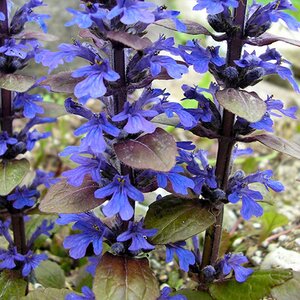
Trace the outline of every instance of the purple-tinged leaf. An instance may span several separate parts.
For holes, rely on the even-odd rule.
[[[42,41],[50,42],[57,41],[58,39],[58,37],[54,35],[42,32],[36,31],[25,31],[13,37],[16,39],[22,39],[26,40],[35,39]]]
[[[255,122],[259,121],[263,117],[266,112],[267,108],[265,102],[254,92],[249,93],[249,92],[244,91],[231,88],[221,90],[216,93],[216,97],[221,106],[240,117],[245,119],[250,122]]]
[[[255,135],[239,139],[240,141],[249,142],[253,142],[257,141],[272,149],[277,151],[288,155],[295,158],[300,159],[300,145],[290,141],[288,141],[282,138],[269,134],[262,134],[260,135]]]
[[[74,78],[71,76],[72,72],[73,71],[67,71],[65,72],[61,72],[54,75],[52,75],[48,76],[48,78],[41,82],[40,85],[50,86],[51,92],[69,93],[73,94],[75,86],[81,81],[84,79],[82,77],[78,78]]]
[[[17,160],[2,161],[0,164],[0,196],[5,196],[9,194],[16,187],[20,184],[29,171],[30,169],[30,164],[24,157],[23,159]]]
[[[79,36],[83,38],[88,38],[92,39],[95,45],[100,49],[104,47],[106,42],[102,39],[93,34],[89,29],[83,29],[79,31]]]
[[[160,296],[159,286],[155,276],[149,265],[149,261],[145,258],[139,259],[122,256],[116,256],[106,253],[101,259],[97,267],[95,277],[93,283],[93,291],[98,300],[119,300],[121,299],[128,300],[132,299],[137,300],[155,300]]]
[[[162,129],[158,127],[153,133],[147,134],[142,136],[135,140],[129,140],[117,143],[114,147],[116,154],[120,161],[129,166],[133,168],[140,169],[149,169],[157,171],[166,172],[170,171],[175,164],[176,160],[177,150],[176,143],[174,137]]]
[[[98,199],[94,197],[94,193],[99,187],[99,185],[93,181],[89,179],[85,178],[84,182],[80,187],[76,187],[69,185],[66,181],[62,181],[50,187],[46,195],[42,200],[40,204],[39,208],[42,212],[49,213],[78,213],[87,211],[91,210],[105,202],[105,199]]]
[[[42,102],[37,104],[42,107],[44,110],[45,111],[41,114],[38,114],[38,116],[43,117],[56,118],[64,115],[67,114],[65,107],[56,103],[50,102]]]
[[[118,31],[109,31],[107,34],[107,38],[114,42],[122,43],[122,44],[126,46],[134,49],[138,51],[144,50],[146,48],[151,47],[152,43],[149,39],[144,37],[144,38],[126,32]]]
[[[27,91],[36,81],[37,80],[33,77],[24,75],[14,74],[6,74],[0,73],[0,88],[2,88],[11,91],[22,92],[20,93]]]
[[[272,44],[279,41],[287,43],[295,46],[300,47],[300,40],[291,39],[287,37],[283,37],[274,35],[269,33],[266,33],[256,38],[252,38],[247,41],[248,44],[259,46],[264,46]]]
[[[164,244],[173,243],[187,239],[205,230],[217,220],[208,207],[202,204],[199,199],[195,199],[181,198],[170,195],[155,202],[150,205],[144,220],[145,228],[154,228],[158,230],[157,234],[148,240],[155,244]]]

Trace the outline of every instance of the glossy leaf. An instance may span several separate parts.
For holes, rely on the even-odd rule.
[[[39,289],[32,291],[25,297],[19,298],[21,300],[65,300],[66,295],[70,293],[71,291],[66,289],[48,288],[44,289]]]
[[[295,158],[300,159],[300,145],[293,142],[288,141],[282,138],[269,134],[260,134],[262,135],[257,135],[249,137],[250,142],[257,141],[272,149],[277,151],[288,155]]]
[[[12,190],[20,184],[30,169],[30,165],[28,161],[24,158],[20,160],[16,160],[2,161],[0,164],[0,196],[5,196],[9,194]]]
[[[67,114],[65,107],[56,103],[50,102],[42,102],[37,105],[41,106],[44,110],[44,113],[40,114],[38,115],[42,117],[46,117],[55,118],[60,117]]]
[[[94,198],[94,193],[99,187],[99,185],[93,181],[89,179],[85,179],[83,183],[80,187],[76,187],[69,185],[66,181],[62,181],[50,187],[46,195],[41,202],[39,207],[42,212],[49,213],[78,213],[88,211],[93,209],[101,204],[106,200]]]
[[[93,291],[96,297],[96,300],[145,300],[156,300],[160,295],[158,283],[154,274],[150,268],[148,260],[144,258],[142,259],[137,259],[124,256],[114,256],[108,253],[106,253],[102,258],[97,268],[94,280]]]
[[[209,294],[208,292],[192,290],[188,289],[183,289],[171,294],[172,296],[177,295],[182,295],[186,296],[187,300],[213,300],[213,299]]]
[[[260,236],[259,238],[260,242],[264,241],[271,233],[273,230],[277,228],[288,224],[289,223],[289,219],[284,215],[279,213],[274,209],[273,209],[269,211],[266,211],[260,219],[260,221],[262,224],[262,228],[260,232]]]
[[[115,42],[121,43],[126,46],[134,49],[140,51],[144,50],[146,48],[151,47],[152,43],[149,39],[144,37],[144,38],[122,31],[109,31],[107,34],[107,38]]]
[[[260,120],[266,112],[266,104],[256,93],[252,92],[251,93],[244,91],[231,88],[221,90],[216,93],[216,97],[221,106],[222,106],[227,110],[235,114],[240,117],[245,119],[250,122],[256,122]]]
[[[156,116],[151,120],[151,122],[160,124],[170,126],[176,127],[180,122],[180,119],[175,114],[173,117],[169,118],[164,114],[160,114]]]
[[[42,261],[39,266],[35,269],[35,276],[38,282],[46,288],[52,287],[53,288],[58,288],[60,289],[65,287],[65,276],[63,271],[59,265],[56,263],[48,260],[46,261]]]
[[[2,88],[11,91],[20,92],[24,92],[28,90],[36,81],[34,77],[24,75],[14,74],[6,74],[0,73],[0,88]]]
[[[284,42],[295,46],[300,47],[300,42],[299,40],[291,39],[287,37],[283,37],[274,35],[269,33],[264,33],[264,34],[256,38],[252,38],[246,42],[252,45],[261,46],[269,45],[279,41],[282,42]]]
[[[210,211],[208,207],[204,206],[199,199],[177,198],[171,195],[169,195],[160,200],[153,203],[149,206],[144,222],[146,228],[154,228],[158,230],[157,234],[151,238],[150,237],[151,243],[158,244],[166,244],[175,242],[185,240],[205,230],[215,222],[216,218]]]
[[[293,272],[293,278],[287,281],[283,284],[272,289],[271,294],[276,300],[299,300],[300,282],[300,272]]]
[[[273,287],[283,284],[293,276],[292,271],[288,270],[278,269],[272,270],[259,270],[252,274],[247,280],[247,281],[241,284],[234,280],[225,281],[221,283],[216,283],[209,286],[209,291],[213,298],[217,300],[226,300],[230,299],[239,300],[256,300],[264,298],[265,296],[269,296]]]
[[[82,78],[74,78],[70,75],[74,72],[70,71],[64,71],[66,72],[62,72],[52,75],[51,74],[48,78],[41,82],[41,85],[50,86],[51,92],[69,93],[73,93],[74,89],[77,84],[78,83],[84,79]]]
[[[18,272],[5,270],[0,273],[0,299],[3,300],[10,300],[15,297],[15,299],[19,299],[23,296],[25,295],[27,283],[24,279],[18,277]]]
[[[129,166],[133,168],[140,169],[149,169],[157,171],[166,172],[170,171],[175,164],[176,160],[177,150],[176,143],[174,137],[162,129],[158,128],[152,133],[144,135],[135,140],[129,140],[117,143],[114,147],[116,154],[120,161]]]

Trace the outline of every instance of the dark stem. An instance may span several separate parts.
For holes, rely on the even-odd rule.
[[[221,189],[226,190],[231,168],[231,161],[232,151],[234,144],[232,140],[234,134],[233,129],[235,115],[225,109],[223,114],[222,133],[218,141],[219,146],[218,150],[216,166],[216,175]],[[208,265],[215,265],[218,258],[220,245],[222,234],[222,228],[224,208],[222,206],[217,213],[216,223],[209,227],[206,232],[205,237],[203,255],[201,269]],[[240,59],[243,46],[243,35],[247,4],[247,0],[239,0],[239,4],[238,8],[234,10],[234,24],[237,28],[232,37],[228,40],[227,59],[227,66],[234,66],[234,60]]]
[[[24,221],[22,212],[11,207],[9,211],[11,213],[12,227],[14,239],[15,244],[19,253],[24,254],[27,252],[25,230]],[[6,131],[10,137],[13,133],[13,122],[12,99],[12,92],[1,88],[1,131]],[[2,46],[4,43],[5,37],[9,35],[9,26],[7,6],[7,0],[1,0],[0,5],[0,11],[5,15],[6,19],[5,21],[1,23],[1,34],[0,45]]]

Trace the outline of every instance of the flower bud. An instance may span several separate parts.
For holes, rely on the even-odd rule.
[[[260,81],[265,74],[265,70],[261,67],[257,67],[247,72],[246,73],[239,83],[239,87],[244,88],[248,87],[248,86],[256,84],[259,80]]]
[[[119,242],[115,242],[117,243],[112,244],[111,249],[112,252],[117,255],[123,254],[125,252],[125,248],[123,244],[124,243]]]
[[[216,275],[216,271],[214,267],[210,265],[207,266],[201,271],[203,275],[206,282],[208,283],[213,282],[213,279],[214,281]]]

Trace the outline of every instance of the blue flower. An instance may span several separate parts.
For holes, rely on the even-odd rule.
[[[23,113],[24,117],[29,118],[34,118],[36,114],[40,114],[44,113],[44,109],[35,102],[42,102],[43,100],[42,96],[37,94],[31,95],[33,94],[25,93],[17,93],[13,101],[13,106],[15,110],[23,109]]]
[[[152,133],[157,128],[154,124],[147,120],[147,118],[150,119],[158,115],[158,111],[154,108],[149,110],[149,106],[152,106],[161,101],[160,96],[164,95],[162,90],[156,89],[150,90],[146,89],[138,100],[131,104],[128,102],[125,103],[123,111],[112,118],[113,121],[118,122],[126,120],[128,121],[124,127],[124,130],[129,133],[137,133],[141,131],[148,133]],[[145,109],[146,106],[148,109]]]
[[[84,295],[80,295],[73,293],[69,293],[71,294],[66,295],[65,300],[94,300],[96,299],[94,294],[90,288],[86,286],[83,286],[81,290],[83,294]]]
[[[35,189],[29,189],[24,186],[21,188],[22,187],[17,187],[14,193],[11,194],[7,196],[7,200],[9,201],[13,201],[13,207],[17,209],[21,209],[25,207],[25,206],[30,207],[32,207],[34,205],[37,198],[38,196],[39,198],[39,192]]]
[[[151,237],[155,235],[157,233],[157,229],[144,229],[143,226],[143,220],[142,220],[138,222],[134,222],[130,221],[128,227],[127,231],[124,232],[117,237],[117,241],[120,242],[124,242],[130,240],[132,241],[128,249],[131,251],[147,250],[151,250],[155,248],[154,246],[149,243],[146,239],[147,237]]]
[[[108,10],[101,8],[100,4],[97,3],[93,4],[92,3],[89,5],[79,5],[86,11],[78,11],[74,9],[70,8],[67,8],[67,11],[74,15],[73,19],[65,24],[65,26],[71,26],[75,24],[76,24],[81,28],[88,28],[92,26],[95,21],[100,26],[99,21],[101,22],[106,17]]]
[[[74,131],[74,134],[78,136],[87,133],[87,134],[81,141],[80,150],[83,151],[90,151],[90,150],[94,153],[100,153],[104,152],[106,148],[106,144],[105,140],[103,136],[103,131],[112,136],[117,137],[121,131],[107,121],[105,113],[100,113],[99,115],[95,115],[86,123]]]
[[[34,147],[36,142],[42,139],[48,138],[51,134],[50,132],[42,133],[41,133],[35,129],[32,131],[27,133],[27,141],[26,146],[28,151],[31,151]]]
[[[131,184],[128,175],[124,176],[119,175],[115,175],[113,181],[106,186],[96,190],[94,194],[96,198],[104,198],[112,194],[112,196],[108,203],[103,207],[103,212],[107,217],[111,217],[118,213],[122,220],[128,220],[132,217],[134,212],[132,207],[129,202],[129,198],[130,199],[140,202],[144,200],[144,195]]]
[[[50,236],[50,231],[53,230],[54,226],[54,222],[49,221],[48,223],[48,220],[43,220],[41,224],[37,227],[31,236],[27,243],[28,248],[31,248],[33,245],[35,241],[39,236],[43,234],[47,236]]]
[[[16,139],[8,136],[10,135],[6,134],[8,133],[4,131],[0,133],[0,156],[4,154],[7,150],[8,149],[7,145],[13,145],[17,143],[19,141]]]
[[[0,21],[4,21],[6,19],[5,15],[1,12],[0,13]]]
[[[72,77],[76,78],[87,77],[78,83],[75,87],[74,92],[75,96],[79,98],[84,97],[97,98],[103,96],[107,91],[104,80],[110,82],[117,81],[120,77],[118,73],[117,73],[111,68],[108,60],[103,60],[99,58],[95,60],[95,64],[89,66],[85,66],[80,68],[76,70],[72,73]]]
[[[0,47],[0,53],[2,53],[8,56],[17,57],[21,59],[25,59],[27,55],[27,53],[28,47],[22,42],[21,42],[17,44],[15,39],[6,39],[3,46]]]
[[[159,298],[156,300],[187,300],[186,296],[182,295],[177,295],[171,296],[170,294],[172,291],[170,287],[164,287],[161,292],[161,294]]]
[[[190,271],[189,270],[189,265],[194,265],[195,263],[195,258],[194,254],[190,251],[186,249],[182,248],[187,244],[184,242],[177,242],[175,243],[166,245],[166,262],[168,263],[172,261],[175,254],[177,255],[179,263],[180,269],[181,269],[186,272]]]
[[[156,174],[158,186],[162,188],[166,188],[169,180],[170,184],[171,183],[173,190],[177,193],[184,195],[188,194],[188,188],[189,188],[193,189],[195,185],[193,180],[185,176],[180,174],[184,172],[183,168],[179,166],[176,166],[172,168],[172,170],[166,173],[161,172],[157,172]]]
[[[45,260],[47,259],[47,255],[43,253],[44,254],[34,254],[33,251],[30,250],[25,256],[24,254],[24,265],[22,269],[22,273],[23,277],[27,277],[35,268],[37,268],[41,261]]]
[[[31,185],[32,188],[35,188],[43,184],[46,188],[50,188],[50,186],[58,182],[59,180],[58,178],[54,178],[54,172],[45,172],[41,170],[37,169],[36,172],[35,178],[32,184]]]
[[[155,21],[161,20],[164,19],[168,19],[172,20],[175,24],[176,28],[179,32],[185,32],[187,28],[186,29],[186,25],[177,18],[180,13],[179,11],[170,10],[166,10],[165,7],[161,6],[157,8],[158,9],[154,12],[155,16]]]
[[[156,5],[152,3],[138,1],[136,0],[117,0],[117,5],[107,14],[107,18],[110,20],[118,16],[122,16],[120,20],[123,24],[130,25],[139,22],[145,23],[149,24],[155,22],[155,17],[152,9],[156,9]]]
[[[103,156],[99,155],[95,157],[89,157],[81,156],[77,154],[73,154],[70,159],[76,163],[80,165],[74,169],[62,172],[62,176],[67,177],[67,179],[68,183],[74,186],[81,186],[86,175],[91,175],[92,178],[95,182],[100,183],[101,179],[101,172],[102,168],[105,163],[105,159]]]
[[[238,6],[238,0],[197,0],[197,4],[198,3],[193,9],[195,10],[199,10],[206,9],[208,14],[213,14],[211,15],[217,14],[223,12],[226,7],[228,8],[232,7],[237,8]]]
[[[72,235],[65,238],[63,245],[66,249],[70,249],[70,256],[76,259],[84,257],[86,252],[87,247],[91,244],[93,245],[94,253],[97,255],[101,255],[103,248],[103,238],[108,237],[112,234],[110,230],[100,219],[96,217],[93,213],[89,212],[90,213],[70,214],[64,215],[60,215],[60,217],[57,221],[58,224],[63,225],[67,224],[71,222],[75,222],[72,229],[81,231],[81,233]]]
[[[296,119],[295,112],[296,114],[297,108],[298,107],[291,107],[287,109],[285,109],[284,110],[282,101],[278,100],[273,100],[272,97],[268,97],[266,101],[265,102],[267,106],[267,111],[260,121],[253,123],[250,124],[250,128],[251,127],[258,130],[265,130],[271,132],[273,132],[273,121],[270,116],[281,117],[281,115],[277,113],[273,112],[274,110],[279,112],[284,115],[294,119]]]
[[[16,267],[16,261],[19,262],[25,261],[23,255],[19,254],[17,251],[16,247],[9,247],[9,249],[8,250],[0,249],[0,269],[12,269]]]
[[[235,279],[239,282],[241,283],[246,281],[249,276],[254,272],[252,269],[241,266],[241,264],[247,263],[248,259],[241,253],[235,254],[233,254],[229,253],[231,254],[226,254],[224,258],[221,263],[222,267],[222,271],[224,275],[228,275],[232,270],[234,271]]]
[[[13,243],[13,241],[9,232],[9,229],[11,222],[10,220],[7,220],[4,222],[0,220],[0,235],[4,236],[4,237],[8,242],[11,246]]]
[[[193,65],[195,71],[199,73],[206,73],[209,69],[209,63],[213,64],[219,67],[225,65],[225,59],[219,56],[219,47],[209,47],[205,49],[200,45],[198,41],[194,40],[192,41],[188,41],[185,46],[179,46],[179,49],[183,50],[181,54],[183,58],[188,64]]]

